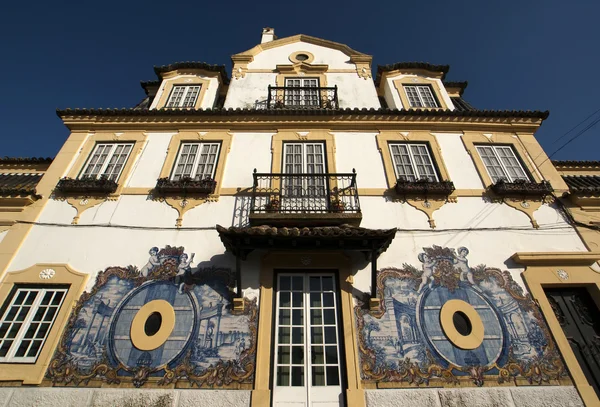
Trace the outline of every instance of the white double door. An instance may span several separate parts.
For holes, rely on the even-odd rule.
[[[342,357],[338,327],[339,319],[335,277],[334,273],[280,273],[277,277],[274,361],[273,372],[273,406],[300,407],[308,406],[323,407],[337,407],[343,405],[342,392],[342,372],[340,361]]]

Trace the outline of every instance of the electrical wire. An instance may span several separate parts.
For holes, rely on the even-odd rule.
[[[584,134],[593,127],[599,122],[600,122],[600,117],[596,119],[582,130],[579,132],[556,150],[551,154],[541,163],[538,165],[540,166],[550,159],[557,153],[576,139],[580,137],[580,136]]]

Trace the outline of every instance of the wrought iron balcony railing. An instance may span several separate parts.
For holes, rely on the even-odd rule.
[[[339,108],[337,86],[331,87],[273,87],[269,85],[266,106],[267,109],[335,109]]]
[[[264,219],[279,215],[286,215],[285,219],[324,219],[336,217],[341,219],[354,217],[361,218],[360,211],[360,206],[356,181],[356,173],[336,174],[288,174],[258,173],[254,170],[254,181],[251,198],[250,217]]]

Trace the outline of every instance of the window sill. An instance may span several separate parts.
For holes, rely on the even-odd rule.
[[[103,178],[99,179],[90,178],[76,179],[66,177],[59,180],[55,190],[65,195],[79,194],[92,195],[109,195],[117,191],[118,185],[115,181]]]
[[[453,182],[448,180],[440,181],[419,180],[414,182],[402,180],[397,180],[395,187],[395,192],[399,195],[414,195],[437,196],[449,196],[455,189]]]
[[[190,178],[183,178],[179,180],[171,180],[168,178],[159,178],[154,190],[159,196],[188,195],[206,195],[213,194],[216,188],[216,182],[214,179],[194,180]]]
[[[496,195],[504,197],[544,197],[550,194],[554,191],[551,185],[548,181],[543,181],[538,183],[529,181],[521,180],[513,182],[507,182],[504,180],[500,180],[490,186],[490,190],[494,192]]]

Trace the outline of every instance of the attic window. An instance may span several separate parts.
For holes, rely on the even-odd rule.
[[[296,59],[299,61],[305,61],[309,59],[309,56],[305,54],[301,53],[301,54],[296,55]]]

